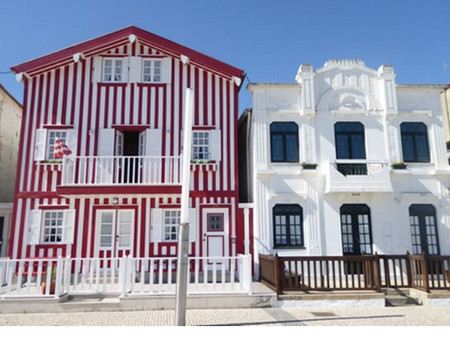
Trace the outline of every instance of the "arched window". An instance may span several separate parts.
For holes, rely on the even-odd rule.
[[[426,125],[420,122],[405,122],[400,125],[403,156],[404,162],[430,162],[430,158],[428,140],[428,136],[427,129]]]
[[[424,252],[430,255],[440,255],[439,242],[436,219],[436,210],[431,204],[414,204],[409,207],[410,226],[412,241],[412,250],[414,254],[421,254]]]
[[[300,247],[304,246],[303,225],[303,221],[302,206],[295,204],[278,204],[273,207],[274,246],[275,247]]]
[[[271,162],[299,162],[299,150],[298,127],[297,123],[291,122],[273,122],[270,126],[271,150]]]

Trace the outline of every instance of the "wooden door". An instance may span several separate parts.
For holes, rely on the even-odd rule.
[[[225,257],[229,256],[229,247],[228,245],[229,229],[228,210],[224,209],[203,209],[203,255],[212,258],[207,260],[207,266],[211,268],[214,263],[217,265],[222,265],[223,261],[214,260],[215,257]],[[229,268],[229,263],[227,263],[227,271]]]

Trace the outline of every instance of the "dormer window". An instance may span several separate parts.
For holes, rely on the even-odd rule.
[[[103,81],[106,82],[122,82],[123,80],[123,61],[122,59],[114,58],[106,58],[104,59],[103,70]]]
[[[159,59],[144,59],[143,61],[142,74],[142,81],[146,83],[157,83],[162,82],[162,61]]]

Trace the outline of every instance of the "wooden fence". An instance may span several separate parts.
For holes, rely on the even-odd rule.
[[[280,294],[285,291],[312,291],[353,290],[368,290],[381,291],[381,288],[416,288],[428,292],[433,289],[441,289],[450,290],[450,256],[404,255],[375,255],[360,256],[320,256],[292,257],[265,255],[259,255],[260,280]]]

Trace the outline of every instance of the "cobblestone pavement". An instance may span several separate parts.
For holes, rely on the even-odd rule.
[[[296,308],[238,309],[200,310],[188,310],[186,316],[186,325],[191,326],[296,326],[450,326],[450,307],[433,307],[413,306],[405,307],[365,308],[361,307],[348,308],[340,307],[316,308]],[[167,310],[164,311],[97,312],[55,313],[23,314],[0,314],[0,326],[169,326],[174,325],[175,311]]]

